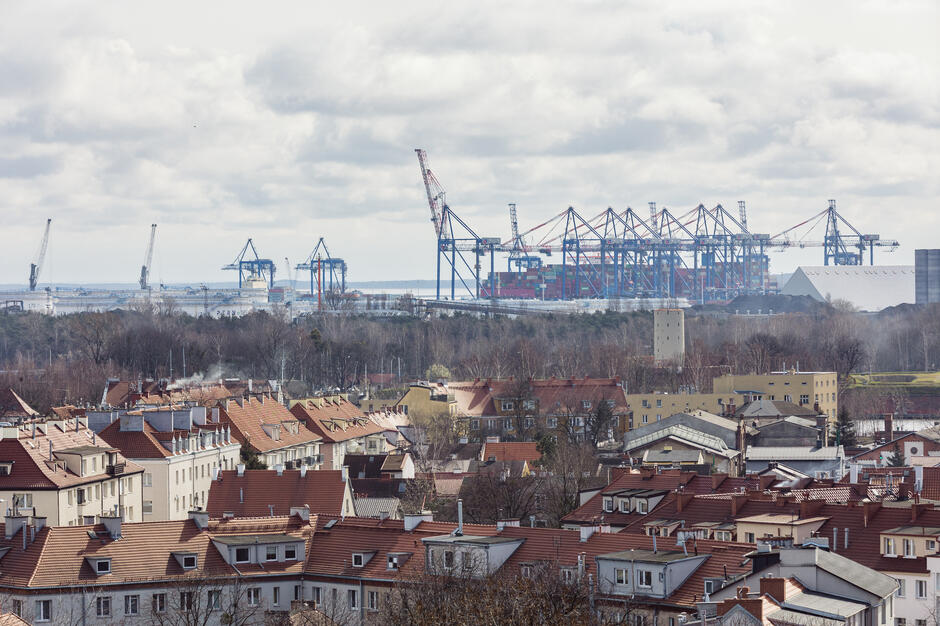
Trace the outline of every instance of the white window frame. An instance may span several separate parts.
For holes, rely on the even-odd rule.
[[[371,611],[378,611],[378,591],[367,591],[367,609]]]
[[[152,612],[157,613],[166,613],[166,593],[153,593],[151,600],[151,606]]]
[[[260,606],[261,602],[261,587],[252,587],[247,589],[247,602],[248,606],[255,607]]]
[[[139,615],[140,596],[136,594],[124,595],[124,615],[129,616],[134,616]]]
[[[111,596],[100,596],[96,598],[95,605],[96,617],[100,618],[112,616],[112,605]]]
[[[52,602],[49,598],[45,600],[35,600],[35,609],[34,618],[36,622],[47,622],[51,621],[52,611]]]
[[[621,585],[625,585],[629,584],[629,576],[627,568],[615,568],[615,580],[616,584]]]
[[[636,585],[638,588],[647,589],[652,589],[652,572],[648,570],[638,570],[636,577],[637,580]]]
[[[354,589],[347,589],[347,605],[350,610],[358,610],[359,606],[358,597],[358,590]]]
[[[917,579],[915,582],[915,597],[918,599],[925,599],[927,596],[927,581],[923,579]]]
[[[221,610],[221,590],[217,589],[207,590],[207,607],[209,611],[217,610]]]

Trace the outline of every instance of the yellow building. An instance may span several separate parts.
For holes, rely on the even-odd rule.
[[[721,394],[738,394],[744,397],[746,402],[763,399],[785,401],[808,407],[818,406],[819,413],[827,415],[832,422],[836,419],[838,408],[838,381],[836,372],[801,372],[790,370],[756,375],[739,375],[729,374],[713,379],[713,392]]]
[[[408,390],[393,406],[399,409],[411,418],[420,420],[441,415],[455,416],[457,412],[457,403],[453,394],[448,392],[447,385],[440,383],[417,382],[410,385]]]
[[[800,519],[790,514],[768,514],[739,518],[736,523],[737,542],[742,543],[754,543],[769,538],[792,537],[795,546],[812,537],[825,522],[830,518],[826,517],[815,517]]]
[[[686,393],[658,393],[632,394],[626,394],[627,407],[633,414],[629,429],[638,428],[646,424],[652,423],[678,413],[689,413],[696,410],[702,410],[717,415],[733,414],[744,404],[744,398],[741,394],[729,393],[713,393],[709,394],[701,393],[692,394]]]

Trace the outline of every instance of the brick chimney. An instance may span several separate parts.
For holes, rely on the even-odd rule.
[[[926,511],[933,510],[934,507],[932,503],[920,503],[916,504],[911,504],[911,523],[916,522],[918,518],[922,513]]]
[[[886,433],[886,439],[889,443],[893,438],[893,414],[889,413],[883,415],[884,421],[884,429]]]
[[[763,607],[764,601],[759,598],[752,599],[738,598],[731,598],[723,601],[717,605],[716,610],[719,617],[724,615],[736,606],[740,606],[757,619],[758,623],[764,623],[763,618]]]
[[[676,499],[676,508],[677,512],[681,512],[694,498],[694,494],[690,493],[678,492]]]
[[[800,518],[804,519],[815,516],[822,508],[826,504],[826,500],[808,500],[800,503]]]
[[[720,485],[728,478],[728,473],[717,473],[711,475],[712,483],[712,490],[717,490]]]
[[[736,493],[731,495],[731,515],[733,516],[737,515],[738,512],[749,499],[749,495],[746,493]]]
[[[786,578],[766,577],[760,579],[760,593],[768,595],[781,604],[786,600]]]
[[[863,507],[864,527],[868,527],[870,522],[873,518],[882,505],[880,501],[873,502],[867,502],[863,503]]]
[[[759,476],[759,488],[762,490],[766,489],[777,480],[777,476],[772,474],[767,474]]]

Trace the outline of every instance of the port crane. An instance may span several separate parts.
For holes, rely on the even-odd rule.
[[[152,223],[148,246],[146,250],[140,274],[139,281],[140,288],[145,291],[149,289],[149,279],[151,271],[151,267],[155,240],[155,233],[157,225]]]
[[[320,237],[313,250],[304,262],[296,265],[294,269],[309,272],[310,280],[310,294],[326,292],[343,294],[346,290],[346,280],[347,266],[344,259],[333,257],[330,253],[324,238]]]
[[[267,284],[268,288],[273,288],[276,267],[272,259],[261,259],[250,237],[240,252],[232,262],[222,267],[222,270],[238,271],[238,286],[240,290],[245,283],[251,283],[253,287],[255,281],[262,281]]]
[[[52,219],[48,217],[45,227],[43,236],[37,253],[33,262],[30,266],[29,283],[29,290],[35,292],[47,249],[51,223]]]

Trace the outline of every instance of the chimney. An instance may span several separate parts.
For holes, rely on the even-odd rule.
[[[244,477],[245,473],[245,465],[243,464],[238,464],[236,467],[238,477]]]
[[[748,495],[745,493],[733,493],[730,498],[731,504],[731,515],[736,516],[738,512],[748,500]]]
[[[864,527],[868,527],[870,522],[882,505],[880,501],[875,501],[871,502],[863,502],[863,511]]]
[[[850,484],[857,484],[859,476],[859,466],[856,462],[850,465]]]
[[[282,464],[277,464],[274,468],[277,474],[277,476],[283,476],[284,469],[284,465]]]
[[[300,517],[303,521],[309,522],[310,516],[310,510],[309,505],[305,505],[301,507],[295,506],[290,507],[290,516],[296,516]]]
[[[889,413],[884,415],[884,428],[886,435],[886,441],[891,442],[893,439],[893,414]]]
[[[924,511],[933,510],[934,507],[932,503],[916,503],[911,505],[911,523],[914,523]]]
[[[239,501],[240,503],[244,503],[244,492],[243,488],[240,487],[239,492]]]
[[[837,550],[838,529],[837,527],[833,527],[833,540],[831,548],[832,552],[836,552]]]
[[[777,476],[774,474],[765,474],[758,477],[759,483],[759,488],[762,490],[768,489],[773,483],[777,481]]]
[[[28,516],[16,515],[12,515],[9,510],[5,518],[5,538],[8,540],[12,538],[20,529],[24,529],[24,534],[28,519]]]
[[[204,530],[207,528],[209,520],[209,513],[205,511],[192,510],[188,512],[189,519],[193,520],[194,522],[200,530]]]
[[[44,516],[34,516],[32,519],[34,529],[37,534],[42,528],[46,526],[47,518]]]
[[[694,493],[689,493],[681,492],[676,495],[676,508],[677,512],[681,512],[685,508],[687,504],[694,500]]]
[[[423,511],[422,513],[416,514],[404,514],[404,529],[407,533],[413,531],[420,523],[425,521],[429,522],[433,522],[433,516],[430,511]]]
[[[582,526],[579,528],[580,534],[580,541],[585,542],[593,535],[596,529],[594,526]]]
[[[104,524],[110,535],[112,540],[119,540],[122,536],[122,519],[120,515],[101,515],[100,518],[101,523]]]
[[[766,594],[781,604],[786,601],[786,578],[772,577],[768,576],[760,579],[760,595]]]
[[[247,381],[248,385],[248,393],[252,393],[253,391],[253,381],[250,377]]]
[[[850,528],[845,526],[844,531],[844,547],[846,550],[849,546],[849,534]]]
[[[717,490],[720,485],[727,479],[728,475],[727,473],[717,473],[711,475],[712,491]]]
[[[300,476],[301,478],[305,478],[308,470],[308,466],[306,465],[302,465],[300,469]]]
[[[463,504],[462,499],[458,498],[457,503],[457,507],[458,525],[454,530],[452,534],[455,536],[463,536]]]
[[[924,474],[924,468],[920,465],[916,465],[914,468],[914,492],[918,494],[922,491],[923,486]]]

